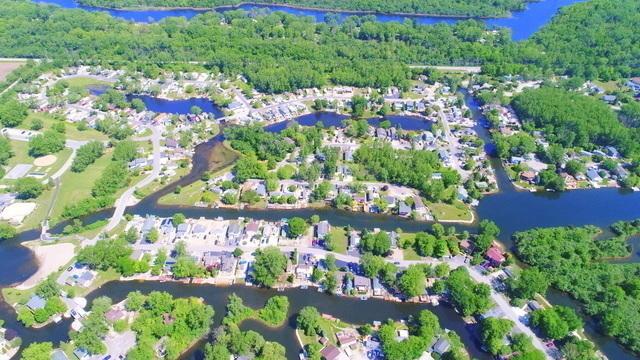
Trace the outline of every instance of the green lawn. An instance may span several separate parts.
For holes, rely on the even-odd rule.
[[[95,182],[102,174],[111,161],[111,153],[106,153],[93,164],[89,165],[85,171],[78,173],[68,171],[61,177],[61,187],[54,207],[51,215],[52,219],[58,219],[61,215],[66,205],[72,204],[91,196],[91,190]]]
[[[427,206],[431,211],[433,215],[437,221],[472,221],[472,214],[468,207],[464,204],[460,202],[457,202],[453,204],[439,203],[428,203]]]
[[[330,233],[331,238],[335,246],[334,252],[340,253],[342,254],[346,254],[348,245],[347,233],[343,227],[335,226],[331,228]]]
[[[111,85],[111,83],[93,78],[89,77],[75,77],[73,78],[65,79],[64,81],[68,83],[70,87],[85,87],[97,85]]]
[[[181,192],[178,194],[173,193],[173,192],[166,195],[159,199],[158,203],[165,205],[177,205],[192,206],[201,199],[202,195],[204,191],[205,184],[202,180],[198,180],[193,183],[182,188]]]
[[[76,125],[65,121],[65,129],[66,127],[65,137],[68,139],[84,141],[87,140],[92,140],[105,141],[109,138],[104,134],[94,129],[89,128],[88,130],[81,131],[76,128]],[[51,126],[61,121],[54,119],[49,113],[30,113],[26,119],[22,123],[18,128],[26,129],[30,129],[31,125],[33,119],[39,119],[42,121],[44,128],[38,131],[44,131],[51,128]]]
[[[406,248],[408,249],[403,249],[403,256],[404,260],[414,261],[421,260],[422,260],[422,257],[419,256],[413,248]]]

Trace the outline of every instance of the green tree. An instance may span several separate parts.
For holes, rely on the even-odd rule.
[[[21,355],[21,360],[49,360],[53,351],[53,344],[50,342],[45,342],[39,343],[35,342],[30,344],[24,349]]]
[[[5,240],[13,238],[17,235],[17,232],[15,228],[10,225],[2,223],[0,223],[0,240]]]
[[[281,253],[277,247],[267,247],[267,248],[260,250],[256,256],[253,268],[253,276],[256,282],[260,285],[270,287],[275,284],[279,276],[283,274],[286,268],[287,263],[287,259],[285,255]]]
[[[508,348],[504,341],[504,339],[511,330],[514,324],[511,320],[507,319],[494,318],[490,317],[491,318],[484,319],[481,324],[481,337],[482,341],[490,353],[495,356],[508,353]]]
[[[518,276],[509,280],[508,285],[511,293],[513,297],[521,299],[532,299],[536,293],[544,296],[549,285],[549,279],[544,273],[536,268],[529,267],[522,270]]]
[[[309,226],[308,225],[305,220],[299,217],[293,217],[288,220],[288,231],[287,233],[290,238],[296,238],[301,235],[305,234]]]
[[[409,298],[424,294],[426,277],[424,272],[421,266],[417,265],[411,265],[400,277],[398,282],[398,286],[403,293]]]
[[[302,308],[296,318],[297,329],[301,330],[307,336],[311,336],[319,334],[321,330],[320,326],[320,322],[321,318],[318,311],[315,307],[307,306]]]
[[[38,157],[51,154],[56,153],[64,149],[65,143],[65,139],[63,135],[56,131],[48,130],[41,134],[37,135],[33,137],[29,140],[28,149],[29,155],[33,157]]]

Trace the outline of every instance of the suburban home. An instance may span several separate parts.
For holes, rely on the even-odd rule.
[[[451,345],[449,341],[445,338],[444,337],[440,337],[435,343],[432,347],[433,352],[437,353],[441,356],[445,353],[449,351],[451,349]]]
[[[372,285],[373,295],[376,296],[382,296],[384,290],[380,281],[376,276],[374,279],[373,277]]]
[[[370,289],[371,285],[371,281],[369,278],[362,276],[357,275],[355,276],[354,277],[354,286],[356,290],[360,293],[368,293]]]
[[[486,258],[490,263],[493,266],[500,266],[506,260],[501,249],[494,245],[489,248],[486,253]]]
[[[316,224],[316,238],[319,239],[323,239],[329,234],[330,230],[330,226],[329,222],[325,220],[326,221],[321,221]]]
[[[336,337],[339,345],[344,348],[345,347],[349,346],[354,345],[357,343],[357,334],[354,334],[353,331],[340,331],[336,333]]]
[[[33,295],[26,304],[27,307],[33,311],[44,308],[46,304],[46,300],[43,298],[37,295]]]
[[[537,176],[535,172],[531,171],[525,171],[520,174],[520,178],[524,181],[528,182],[528,183],[532,184],[536,183]]]
[[[339,349],[333,345],[326,345],[320,352],[323,358],[327,360],[349,360],[349,358]]]
[[[459,243],[460,250],[461,249],[464,253],[471,254],[475,248],[472,242],[467,239],[463,240]]]
[[[587,171],[586,175],[589,180],[593,182],[601,182],[602,180],[602,179],[596,170],[592,169],[591,169]]]
[[[308,264],[300,264],[295,268],[296,277],[300,279],[304,279],[305,280],[310,278],[313,272],[313,266]]]

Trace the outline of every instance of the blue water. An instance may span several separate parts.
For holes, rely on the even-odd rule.
[[[212,114],[216,117],[224,116],[221,110],[210,100],[206,98],[193,98],[178,100],[171,100],[158,98],[147,95],[128,95],[127,97],[128,101],[137,98],[143,101],[147,110],[159,113],[178,114],[191,114],[191,106],[197,106],[201,108],[203,112]]]
[[[350,118],[349,116],[330,112],[317,112],[300,116],[290,121],[276,123],[265,127],[265,130],[269,132],[279,132],[295,123],[305,126],[315,126],[318,122],[324,127],[343,127],[345,120]],[[383,120],[388,120],[392,127],[400,128],[406,130],[430,130],[432,126],[433,122],[418,116],[390,115],[383,118],[371,118],[366,120],[372,127],[378,127]]]
[[[483,20],[488,26],[505,27],[510,29],[514,40],[522,40],[528,38],[550,20],[557,12],[560,7],[576,3],[583,0],[546,0],[544,1],[530,3],[525,11],[514,12],[512,17],[508,18],[489,19]],[[33,0],[39,2],[55,4],[65,8],[79,8],[89,11],[105,11],[115,17],[131,21],[146,23],[159,21],[168,17],[184,17],[189,19],[208,10],[201,10],[178,9],[174,10],[119,10],[103,9],[79,5],[73,0]],[[332,12],[317,10],[296,9],[284,6],[272,5],[243,5],[238,8],[249,11],[280,11],[299,16],[308,16],[319,22],[324,22],[328,14],[332,14],[332,18],[341,21],[354,14],[341,12]],[[378,14],[373,16],[380,22],[402,22],[406,20],[411,20],[423,25],[429,25],[439,23],[454,23],[461,20],[459,18],[447,17],[419,16],[409,16]],[[223,12],[230,9],[218,9]]]

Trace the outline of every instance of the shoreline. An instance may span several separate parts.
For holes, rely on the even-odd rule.
[[[81,1],[76,2],[81,6],[108,11],[130,11],[134,12],[151,11],[214,11],[237,10],[244,6],[251,6],[267,8],[272,7],[279,7],[297,10],[306,10],[330,13],[339,13],[352,15],[356,16],[360,15],[364,16],[369,15],[392,16],[420,18],[437,18],[457,20],[469,20],[474,19],[478,20],[501,19],[505,19],[512,18],[514,12],[519,12],[527,9],[507,11],[503,16],[496,15],[490,16],[462,15],[437,14],[423,13],[386,12],[371,10],[353,10],[333,8],[326,8],[314,6],[309,6],[281,3],[262,3],[246,1],[235,4],[206,7],[187,6],[183,7],[177,6],[146,6],[120,7],[98,6],[85,4]],[[531,2],[538,2],[537,1],[526,1],[525,4]]]
[[[23,282],[12,287],[18,290],[27,290],[32,288],[50,275],[54,273],[67,264],[75,257],[75,245],[71,243],[37,244],[38,240],[22,244],[33,252],[38,264],[36,272]]]

